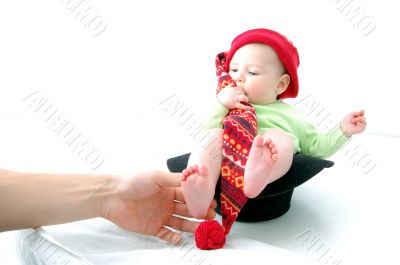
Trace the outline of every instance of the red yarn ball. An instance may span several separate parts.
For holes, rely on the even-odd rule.
[[[201,249],[204,250],[218,249],[223,247],[225,243],[226,239],[225,233],[223,227],[215,220],[206,220],[199,225],[195,232],[195,236],[196,246]]]

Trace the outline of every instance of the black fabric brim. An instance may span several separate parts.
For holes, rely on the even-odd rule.
[[[271,183],[262,191],[260,195],[253,199],[249,199],[242,209],[237,219],[239,221],[245,221],[249,222],[269,220],[280,216],[287,212],[290,207],[290,203],[293,191],[297,187],[310,179],[325,168],[333,167],[334,162],[301,154],[295,154],[293,158],[293,162],[291,167],[287,173],[279,179]],[[168,169],[172,172],[180,172],[187,167],[188,160],[190,156],[190,153],[171,158],[167,160]],[[216,188],[215,198],[218,200],[217,212],[220,212],[219,198],[220,194],[220,185],[218,181]]]

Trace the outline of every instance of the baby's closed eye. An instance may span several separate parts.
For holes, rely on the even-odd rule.
[[[256,76],[254,75],[258,75],[258,73],[253,71],[252,71],[247,72],[251,75]]]

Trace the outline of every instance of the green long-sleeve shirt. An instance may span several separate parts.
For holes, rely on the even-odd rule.
[[[277,100],[276,102],[266,105],[259,105],[251,104],[255,109],[257,117],[258,127],[258,134],[263,134],[268,128],[280,128],[291,136],[294,144],[295,152],[300,152],[304,154],[316,157],[323,158],[329,157],[339,150],[349,139],[343,133],[339,125],[323,133],[318,132],[317,128],[312,124],[293,106],[286,103],[281,100]],[[229,111],[220,104],[215,104],[216,106],[213,114],[207,123],[207,128],[210,129],[223,127],[222,121]]]

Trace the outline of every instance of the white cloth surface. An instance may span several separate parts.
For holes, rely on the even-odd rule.
[[[193,234],[184,234],[184,239],[180,245],[176,246],[165,243],[158,239],[125,231],[102,219],[92,219],[73,223],[47,227],[36,230],[31,229],[15,232],[15,245],[18,249],[17,255],[21,263],[27,265],[56,265],[60,264],[79,265],[100,265],[111,264],[116,265],[149,264],[194,264],[198,265],[217,264],[245,264],[250,262],[254,264],[266,262],[270,264],[316,264],[312,259],[301,255],[254,240],[229,236],[228,241],[223,249],[211,251],[203,251],[195,248]],[[14,262],[19,261],[14,258]]]

